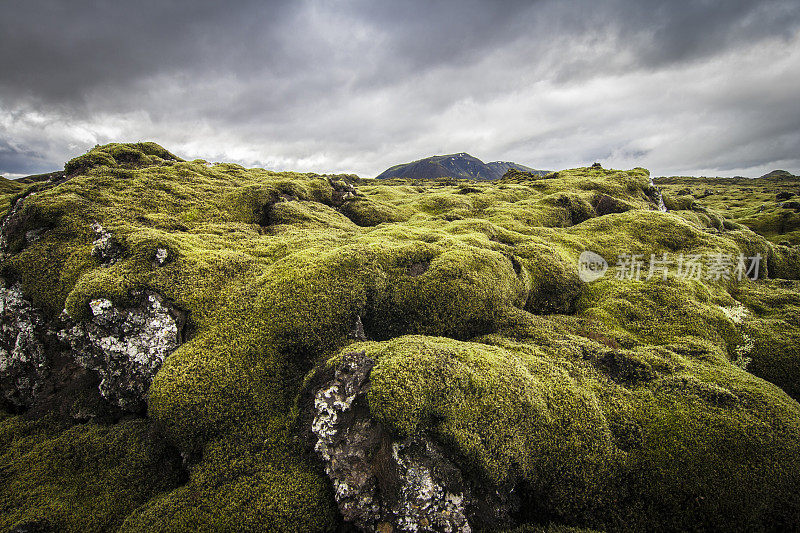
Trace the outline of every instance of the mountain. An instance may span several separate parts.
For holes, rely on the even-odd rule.
[[[790,172],[783,170],[774,170],[760,177],[762,178],[783,179],[791,179],[795,177]]]
[[[543,175],[548,174],[548,171],[537,170],[514,162],[498,161],[486,163],[464,152],[456,154],[438,155],[407,163],[395,165],[377,176],[377,179],[401,178],[410,179],[431,179],[447,177],[454,178],[492,181],[500,179],[511,168],[527,172]]]
[[[550,173],[550,171],[544,170],[537,170],[521,164],[505,161],[493,161],[485,164],[489,169],[496,173],[501,177],[509,170],[512,169],[537,175],[546,175]]]

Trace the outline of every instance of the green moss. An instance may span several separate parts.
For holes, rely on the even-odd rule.
[[[745,318],[742,328],[747,337],[743,355],[750,359],[747,370],[781,387],[790,395],[796,399],[800,398],[800,321],[800,294],[798,282],[772,281],[765,281],[748,285],[736,297],[753,312]]]
[[[355,223],[360,226],[375,226],[381,223],[402,221],[405,218],[399,209],[393,206],[361,197],[358,197],[346,203],[342,208],[342,212]]]
[[[28,187],[25,185],[5,178],[0,175],[0,219],[2,219],[8,212],[22,193]]]
[[[427,337],[403,337],[381,343],[365,343],[347,349],[363,349],[377,361],[369,394],[371,412],[385,425],[400,436],[426,431],[455,451],[464,468],[471,469],[492,484],[521,479],[529,492],[522,513],[554,515],[565,521],[615,529],[690,528],[760,529],[771,522],[787,524],[796,517],[797,496],[791,492],[798,486],[796,432],[800,407],[778,390],[695,346],[677,345],[664,349],[642,348],[612,355],[587,343],[581,357],[574,357],[551,338],[548,346],[487,336],[482,344]],[[764,514],[767,507],[779,515]]]
[[[297,532],[331,531],[336,523],[336,513],[324,472],[292,456],[276,456],[272,453],[253,451],[251,445],[231,445],[229,440],[207,444],[203,452],[204,460],[193,472],[188,482],[176,490],[153,499],[130,515],[119,531],[141,532],[148,531],[252,531],[259,530]]]
[[[151,424],[143,420],[125,421],[110,427],[89,423],[63,429],[46,420],[31,422],[18,417],[9,417],[0,421],[0,471],[4,472],[0,480],[0,525],[6,531],[24,523],[47,523],[51,529],[61,531],[106,531],[116,529],[129,513],[152,498],[172,489],[179,483],[180,461],[176,451],[168,449],[153,433]]]
[[[738,338],[734,324],[724,313],[720,307],[734,303],[732,299],[725,291],[711,290],[706,284],[692,280],[670,279],[666,281],[657,278],[647,281],[607,280],[591,284],[582,303],[580,313],[582,317],[590,318],[623,330],[633,335],[636,343],[655,344],[666,344],[688,336],[707,340],[723,348],[734,342]]]
[[[500,253],[448,242],[437,244],[418,242],[389,248],[380,245],[378,262],[383,273],[378,279],[365,325],[378,338],[387,338],[409,332],[415,332],[464,338],[491,330],[507,308],[524,304],[527,284],[516,274],[513,262]]]
[[[692,203],[691,209],[704,209],[706,213],[711,213],[747,227],[765,237],[773,243],[778,243],[784,240],[793,245],[800,244],[800,214],[795,210],[781,206],[787,200],[780,200],[775,196],[781,192],[797,192],[800,182],[796,177],[764,177],[755,179],[739,178],[660,178],[657,182],[665,192],[665,201],[669,209],[690,209],[687,204]],[[691,196],[676,194],[690,188]]]
[[[336,527],[335,503],[321,467],[295,443],[293,407],[310,371],[341,351],[363,348],[378,359],[369,400],[374,414],[399,436],[427,430],[456,455],[463,467],[487,483],[517,482],[523,501],[522,520],[538,523],[542,516],[568,525],[639,529],[774,529],[796,517],[798,404],[776,386],[796,396],[794,288],[747,281],[623,281],[610,278],[586,284],[577,277],[577,257],[590,249],[614,263],[618,254],[763,254],[771,277],[795,278],[800,261],[794,248],[774,244],[750,230],[742,217],[725,218],[717,207],[684,202],[675,214],[657,211],[646,170],[571,169],[538,180],[514,174],[496,183],[474,184],[450,180],[380,183],[343,176],[272,172],[229,164],[182,161],[154,143],[100,146],[66,164],[71,178],[25,199],[1,269],[6,282],[21,281],[25,294],[52,317],[65,309],[75,318],[89,318],[89,301],[102,296],[124,305],[136,288],[155,290],[189,313],[188,340],[164,362],[149,391],[149,415],[173,446],[195,458],[187,483],[122,497],[107,520],[128,530],[243,529],[324,530]],[[57,483],[36,508],[70,524],[100,524],[81,512],[64,519],[71,501],[82,510],[86,496]],[[123,252],[116,263],[102,264],[91,256],[94,221],[113,234]],[[10,526],[28,516],[21,496],[15,496],[0,513]],[[349,335],[359,317],[373,342],[352,346]],[[341,203],[337,191],[339,182],[358,183],[359,195]],[[92,439],[91,447],[131,428],[126,423]],[[617,207],[600,217],[595,209],[600,197],[612,198]],[[739,301],[754,315],[738,323],[730,314]],[[33,440],[73,439],[73,430],[61,430]],[[117,490],[98,483],[97,498],[113,500]],[[741,355],[749,339],[753,342],[746,373]],[[159,248],[169,251],[164,266],[154,261]],[[31,461],[50,453],[44,448],[31,448]],[[144,435],[131,430],[129,439],[148,443]],[[22,494],[38,490],[31,483],[19,486]],[[102,462],[98,480],[114,468]]]

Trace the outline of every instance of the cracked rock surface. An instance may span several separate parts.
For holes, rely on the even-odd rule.
[[[19,283],[9,288],[0,287],[0,382],[5,400],[15,407],[23,407],[31,404],[43,386],[48,368],[43,339],[46,334],[46,320],[23,296]]]
[[[27,409],[37,403],[45,402],[59,390],[76,386],[76,381],[97,388],[100,396],[113,406],[132,412],[142,411],[146,404],[146,394],[153,378],[167,356],[179,346],[184,319],[182,313],[154,293],[134,295],[139,304],[128,308],[115,307],[109,299],[95,299],[90,304],[93,316],[89,321],[75,321],[65,313],[50,321],[24,297],[19,283],[7,288],[0,287],[0,382],[4,402],[16,409]]]

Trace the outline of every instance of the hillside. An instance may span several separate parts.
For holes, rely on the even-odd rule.
[[[154,143],[103,145],[66,163],[64,175],[0,191],[9,208],[0,226],[0,529],[20,531],[399,531],[788,531],[800,520],[800,247],[777,244],[727,216],[742,214],[704,202],[725,194],[739,198],[744,184],[663,182],[665,213],[647,170],[568,169],[542,176],[516,171],[497,181],[370,180],[344,175],[278,172],[182,159]],[[699,256],[703,275],[679,275],[677,262]],[[745,260],[758,270],[736,273],[738,259]],[[647,264],[658,260],[664,269],[649,275]],[[718,191],[700,199],[699,188]],[[639,277],[632,260],[644,260]]]
[[[760,177],[762,178],[769,179],[800,179],[800,176],[793,176],[790,172],[783,170],[774,170]]]
[[[435,156],[408,163],[396,165],[377,175],[377,179],[425,179],[448,178],[491,181],[500,179],[510,169],[545,175],[549,171],[540,171],[512,162],[497,161],[488,163],[484,163],[479,159],[465,153]]]

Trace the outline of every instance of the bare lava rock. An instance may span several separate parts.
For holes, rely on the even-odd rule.
[[[508,526],[512,523],[511,516],[520,506],[512,491],[487,491],[478,480],[469,479],[443,448],[427,435],[421,434],[403,438],[392,436],[370,414],[366,396],[370,386],[369,375],[376,362],[363,352],[353,352],[345,355],[334,367],[321,372],[316,379],[316,383],[331,378],[312,390],[307,405],[313,400],[312,420],[305,436],[325,466],[325,470],[333,485],[335,499],[344,520],[364,531],[469,532],[475,525],[480,528]]]
[[[136,306],[117,309],[110,300],[100,299],[91,302],[93,317],[87,321],[75,321],[65,312],[58,318],[50,321],[23,296],[19,284],[7,288],[0,288],[0,314],[3,318],[0,334],[0,378],[5,402],[16,410],[30,408],[45,401],[58,391],[74,384],[64,374],[65,367],[70,368],[72,376],[79,369],[78,375],[95,374],[89,383],[95,383],[101,397],[114,407],[131,412],[141,412],[146,406],[145,399],[150,383],[166,357],[180,344],[184,318],[183,314],[154,293],[135,294]]]

